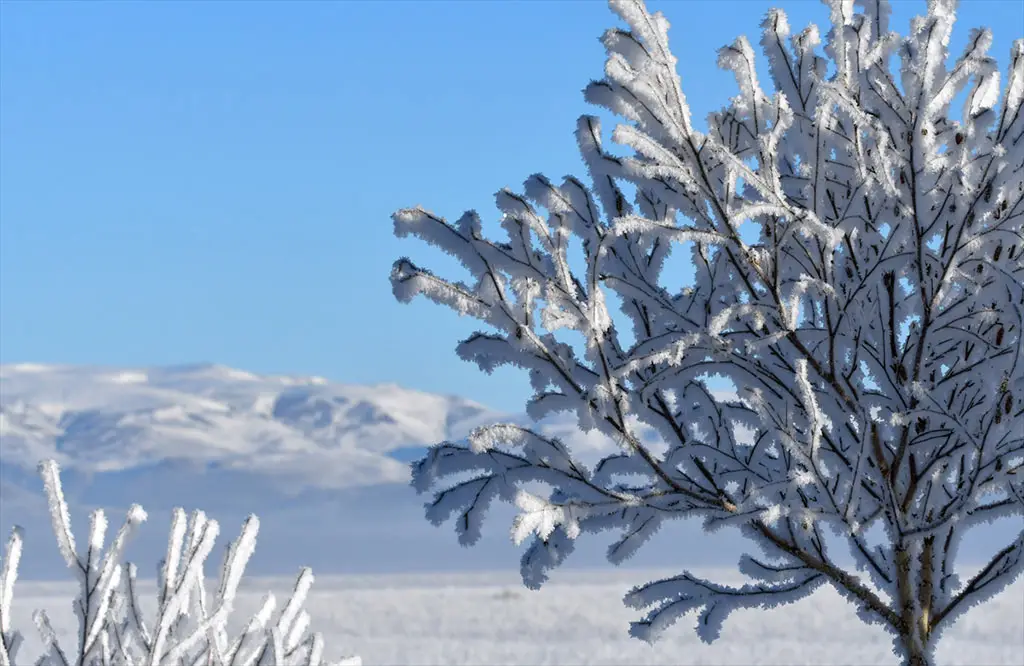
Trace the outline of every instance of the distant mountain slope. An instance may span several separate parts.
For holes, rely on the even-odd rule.
[[[501,415],[468,400],[383,385],[366,386],[331,383],[316,377],[259,376],[221,366],[204,365],[138,369],[24,365],[0,365],[0,462],[32,471],[43,457],[56,457],[66,469],[87,473],[117,473],[171,463],[196,470],[216,468],[266,475],[281,485],[298,487],[340,488],[406,481],[408,465],[387,455],[393,450],[464,437],[474,426],[500,419]]]

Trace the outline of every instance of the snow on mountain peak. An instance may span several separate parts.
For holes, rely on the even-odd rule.
[[[147,382],[148,378],[148,374],[141,372],[121,372],[110,375],[106,377],[107,381],[122,384],[139,384]]]

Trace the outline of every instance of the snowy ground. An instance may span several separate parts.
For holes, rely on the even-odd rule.
[[[803,602],[771,612],[738,612],[726,622],[720,642],[710,646],[700,644],[692,629],[693,617],[688,617],[667,633],[665,640],[652,647],[627,636],[628,621],[639,613],[622,605],[621,598],[629,587],[670,572],[628,570],[556,571],[551,582],[537,593],[524,589],[514,572],[457,574],[413,574],[370,576],[324,576],[317,579],[307,604],[315,629],[324,633],[329,657],[359,654],[365,664],[539,664],[817,664],[874,665],[895,663],[886,633],[859,623],[851,607],[831,590],[822,589]],[[945,633],[938,654],[940,664],[1024,664],[1024,580],[1019,582],[992,601],[974,609]],[[15,591],[13,625],[26,633],[26,644],[19,661],[31,664],[40,646],[30,619],[31,610],[46,607],[63,641],[72,641],[75,625],[69,602],[72,587],[65,583],[18,582]],[[282,578],[244,581],[233,631],[255,609],[266,589],[274,591],[281,603],[288,595],[292,581]],[[726,573],[717,580],[736,581],[735,574]],[[151,584],[142,589],[146,599],[152,599]]]

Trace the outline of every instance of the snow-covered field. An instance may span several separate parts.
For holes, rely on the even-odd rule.
[[[454,573],[318,577],[307,603],[315,629],[324,633],[329,657],[359,654],[367,666],[378,664],[714,664],[816,664],[875,665],[896,663],[886,633],[858,622],[851,607],[831,590],[823,589],[801,603],[770,612],[740,611],[727,620],[720,642],[709,646],[697,641],[690,616],[667,633],[664,640],[652,647],[627,636],[628,621],[639,613],[622,605],[621,597],[630,586],[672,572],[627,570],[556,571],[550,583],[537,593],[523,588],[514,572],[458,574]],[[1020,581],[991,602],[974,609],[943,635],[938,654],[938,664],[1024,664],[1024,581]],[[72,586],[67,583],[19,582],[16,587],[13,626],[32,630],[31,610],[46,607],[63,641],[73,641],[74,621],[69,602]],[[281,602],[287,598],[292,580],[284,578],[254,578],[244,582],[232,631],[254,612],[265,590],[272,590]],[[40,646],[34,631],[27,631],[22,661],[30,664]],[[736,574],[700,571],[724,581],[736,580]],[[152,583],[142,589],[146,599],[152,599]]]

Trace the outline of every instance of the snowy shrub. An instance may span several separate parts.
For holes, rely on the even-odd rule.
[[[273,594],[266,595],[262,606],[236,638],[229,635],[226,626],[244,569],[254,549],[259,526],[256,516],[248,517],[239,536],[228,548],[215,595],[209,597],[202,569],[218,535],[219,525],[196,510],[189,521],[181,508],[174,510],[166,558],[159,567],[157,610],[151,624],[146,621],[139,603],[135,564],[119,562],[128,538],[147,516],[141,506],[133,505],[106,553],[102,554],[108,524],[104,512],[98,509],[91,513],[91,527],[85,556],[78,555],[55,461],[49,460],[40,464],[54,531],[61,554],[77,580],[80,592],[72,604],[79,623],[78,645],[61,646],[45,610],[35,610],[33,618],[45,644],[45,653],[36,663],[40,666],[122,666],[131,664],[189,666],[312,666],[324,664],[322,635],[307,633],[311,617],[302,607],[314,578],[309,568],[302,569],[290,599],[274,620],[276,601]],[[22,549],[22,529],[15,526],[7,545],[0,573],[0,666],[26,663],[16,658],[23,634],[10,626],[13,590]],[[340,665],[357,666],[361,663],[358,657],[341,660]]]
[[[848,597],[863,618],[892,633],[896,654],[914,666],[931,663],[939,633],[961,613],[1004,589],[1024,568],[1024,530],[965,581],[955,571],[957,548],[971,525],[1024,514],[1024,230],[1024,39],[1014,42],[1004,87],[988,48],[993,37],[987,28],[972,30],[965,51],[946,68],[956,2],[931,0],[904,38],[889,30],[889,0],[828,0],[832,25],[823,42],[815,25],[793,34],[782,10],[767,12],[761,40],[775,92],[761,88],[752,46],[744,36],[720,50],[718,63],[735,74],[740,92],[708,119],[709,132],[695,130],[668,40],[668,21],[636,0],[612,0],[611,7],[627,25],[604,33],[605,77],[586,86],[585,98],[622,119],[610,138],[630,152],[625,158],[605,152],[598,118],[581,116],[575,134],[592,182],[530,176],[521,195],[503,188],[496,196],[505,238],[489,241],[474,210],[452,223],[419,207],[394,213],[395,234],[417,236],[456,257],[471,276],[468,282],[445,279],[403,257],[392,268],[393,294],[403,302],[420,294],[488,326],[458,344],[458,354],[488,372],[505,363],[527,369],[535,393],[526,406],[534,420],[556,411],[575,411],[580,427],[611,436],[622,449],[589,469],[563,442],[511,424],[478,428],[466,444],[442,442],[414,465],[413,484],[421,492],[435,492],[426,517],[437,524],[456,514],[456,532],[464,546],[477,541],[488,504],[498,498],[520,508],[511,532],[515,543],[532,540],[521,561],[524,583],[537,588],[568,557],[581,533],[614,530],[622,535],[607,551],[613,564],[627,559],[668,519],[700,516],[708,529],[735,525],[764,555],[742,557],[739,567],[755,581],[734,589],[686,573],[640,586],[626,596],[627,605],[650,609],[631,634],[651,641],[684,614],[697,611],[699,637],[713,641],[731,610],[791,603],[827,583]],[[660,280],[669,253],[687,252],[696,273],[692,285],[673,293]],[[732,396],[710,391],[706,380],[715,375],[737,387]],[[839,546],[851,551],[857,567],[846,569],[829,552]],[[637,435],[640,423],[657,430],[661,442],[649,445]],[[897,75],[888,65],[893,54],[902,62]]]

